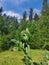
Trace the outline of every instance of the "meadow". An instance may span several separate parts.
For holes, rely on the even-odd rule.
[[[16,50],[17,51],[5,51],[0,53],[0,65],[23,65],[22,58],[23,60],[24,54],[24,53],[20,51]],[[31,57],[33,61],[34,62],[36,62],[40,63],[43,58],[43,54],[47,52],[49,53],[49,51],[43,50],[31,50]]]

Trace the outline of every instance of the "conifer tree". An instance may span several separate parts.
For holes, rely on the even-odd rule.
[[[26,21],[26,15],[27,15],[26,11],[24,11],[23,16],[23,20]]]
[[[30,10],[29,21],[32,21],[33,19],[33,9],[31,7]]]
[[[38,21],[39,19],[39,17],[37,13],[35,13],[34,18],[35,21]]]
[[[47,12],[48,4],[48,0],[43,0],[42,11],[42,15],[46,14]]]
[[[0,17],[2,14],[3,8],[1,6],[0,9]]]

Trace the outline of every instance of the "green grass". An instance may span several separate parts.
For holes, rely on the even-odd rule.
[[[24,55],[24,53],[16,50],[16,52],[14,52],[14,51],[12,52],[12,51],[7,51],[0,53],[0,65],[23,65],[23,63],[22,60]],[[35,62],[40,62],[42,59],[43,58],[43,53],[45,53],[46,52],[46,50],[31,50],[31,56],[34,62],[35,61]],[[48,52],[48,51],[47,52]]]

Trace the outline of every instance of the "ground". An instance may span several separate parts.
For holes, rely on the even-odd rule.
[[[24,53],[17,50],[15,51],[5,51],[0,53],[0,65],[23,65],[22,58],[23,60]],[[49,51],[43,50],[31,50],[31,56],[34,62],[40,62],[42,60],[43,56],[44,53],[49,52]]]

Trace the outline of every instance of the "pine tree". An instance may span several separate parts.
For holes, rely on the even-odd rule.
[[[27,15],[26,11],[24,11],[23,16],[23,20],[26,21],[26,15]]]
[[[0,9],[0,17],[2,14],[3,8],[1,6]]]
[[[29,21],[32,21],[33,19],[33,9],[31,7],[30,10]]]
[[[34,18],[35,21],[38,21],[39,19],[39,17],[37,13],[35,13]]]
[[[43,0],[42,12],[42,15],[46,14],[48,6],[48,0]]]

